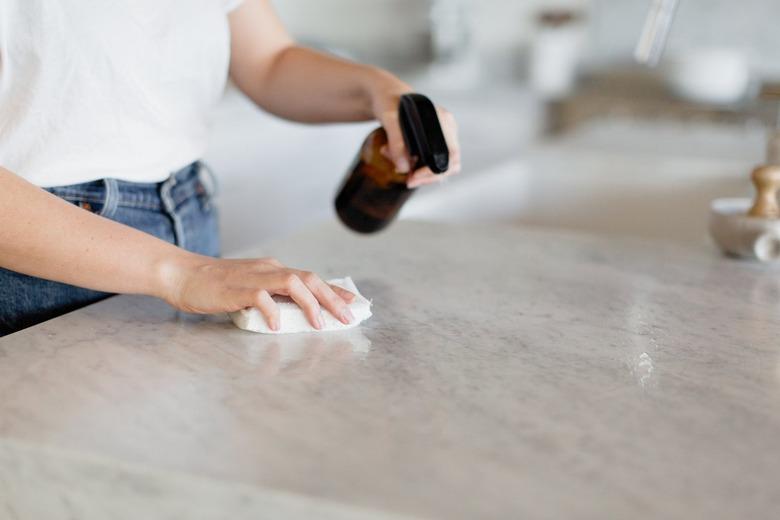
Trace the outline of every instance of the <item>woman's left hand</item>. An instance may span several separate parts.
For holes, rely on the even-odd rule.
[[[449,151],[449,168],[445,173],[435,174],[427,167],[420,168],[413,172],[410,171],[413,160],[406,147],[400,127],[398,112],[401,95],[412,92],[410,87],[397,79],[385,77],[371,92],[373,114],[386,130],[388,137],[387,149],[382,152],[396,165],[396,170],[401,173],[410,173],[406,184],[410,188],[415,188],[427,184],[435,183],[460,172],[461,168],[460,146],[455,118],[451,113],[442,107],[436,106],[439,119]]]

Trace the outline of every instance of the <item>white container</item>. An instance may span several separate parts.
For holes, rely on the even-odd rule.
[[[534,92],[546,99],[557,99],[565,96],[571,92],[576,84],[577,74],[582,55],[582,48],[585,40],[584,35],[583,24],[578,14],[574,12],[562,12],[560,13],[545,13],[540,16],[539,28],[532,45],[530,60],[530,83]]]
[[[724,105],[734,104],[745,98],[749,91],[751,81],[750,68],[747,57],[737,49],[727,48],[702,48],[680,52],[670,58],[665,66],[667,83],[671,91],[682,98],[701,103]]]
[[[771,262],[780,260],[780,219],[771,219],[751,217],[746,214],[754,202],[749,198],[722,198],[712,201],[710,217],[710,233],[715,242],[724,253],[737,257],[758,259],[763,262]]]

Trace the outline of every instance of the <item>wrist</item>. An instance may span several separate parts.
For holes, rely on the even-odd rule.
[[[178,306],[182,289],[186,281],[198,266],[203,264],[201,256],[179,248],[175,248],[157,261],[153,269],[153,296],[160,298],[174,306]]]
[[[366,92],[369,105],[368,110],[371,118],[379,120],[388,111],[393,111],[397,110],[400,98],[404,94],[414,91],[410,86],[391,73],[382,69],[371,67],[368,72],[364,87]]]

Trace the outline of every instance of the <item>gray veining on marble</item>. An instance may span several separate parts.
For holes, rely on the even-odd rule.
[[[22,489],[37,480],[46,498],[81,504],[82,518],[98,518],[116,500],[131,509],[144,506],[144,518],[181,518],[189,507],[207,512],[194,518],[219,518],[222,511],[280,517],[567,518],[771,518],[780,508],[780,269],[721,258],[714,250],[523,228],[457,227],[401,222],[379,237],[356,237],[332,224],[253,252],[332,276],[350,275],[374,305],[375,316],[359,329],[359,335],[261,336],[237,330],[223,317],[187,317],[148,297],[117,297],[0,340],[0,516],[40,506],[41,496]],[[91,511],[84,488],[100,490],[101,501]],[[148,504],[161,504],[152,516]],[[310,513],[321,502],[322,514]]]

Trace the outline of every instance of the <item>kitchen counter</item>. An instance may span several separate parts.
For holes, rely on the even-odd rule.
[[[374,317],[353,332],[318,335],[264,336],[236,330],[224,316],[184,316],[152,298],[119,296],[0,340],[0,517],[5,518],[612,518],[770,518],[780,509],[780,279],[777,268],[722,258],[710,248],[528,228],[470,227],[398,222],[390,231],[373,238],[355,237],[333,224],[251,251],[332,276],[351,275],[363,293],[374,301]]]
[[[712,199],[726,197],[753,197],[754,191],[749,175],[763,156],[766,143],[765,133],[761,128],[742,129],[706,124],[614,120],[593,122],[559,138],[533,143],[513,156],[505,155],[502,163],[476,168],[442,185],[424,188],[402,209],[401,218],[448,223],[507,223],[569,229],[582,232],[671,240],[683,243],[708,244],[708,220]]]

